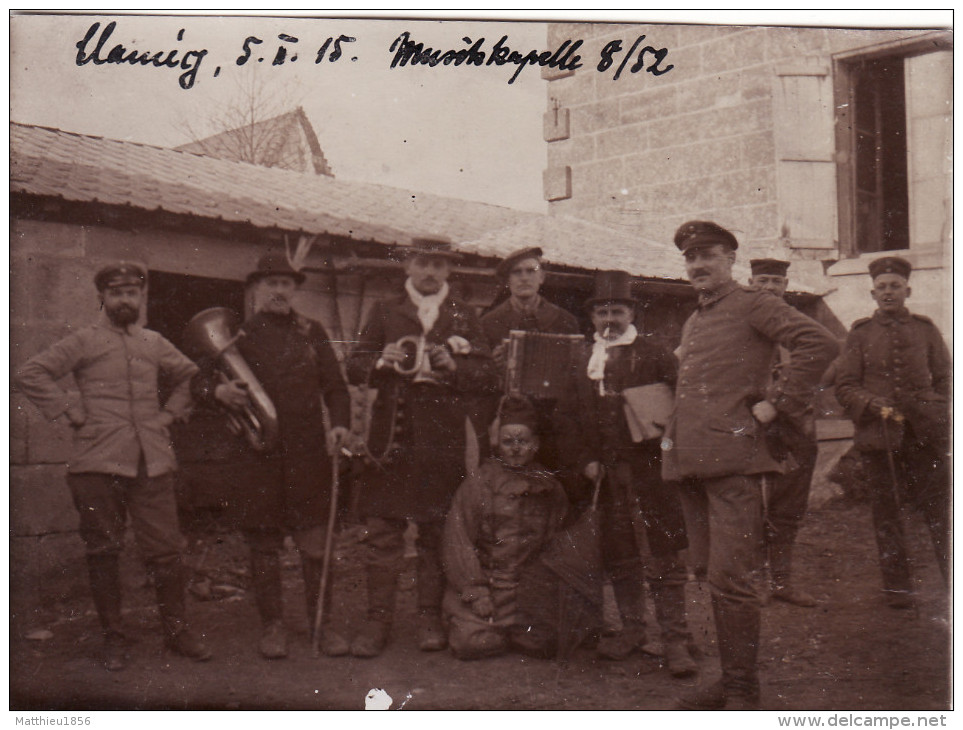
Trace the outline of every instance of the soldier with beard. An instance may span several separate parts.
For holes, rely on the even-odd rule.
[[[80,517],[80,535],[84,541],[92,594],[105,636],[104,666],[110,671],[122,670],[127,663],[126,642],[121,623],[121,589],[119,559],[129,515],[137,544],[156,589],[157,601],[168,650],[199,661],[212,655],[200,636],[187,627],[184,601],[187,576],[180,556],[186,544],[179,530],[173,475],[176,464],[168,429],[173,421],[186,419],[190,410],[189,383],[198,368],[162,336],[137,324],[145,299],[146,271],[136,263],[118,262],[99,270],[94,280],[102,307],[100,321],[63,339],[25,363],[15,380],[20,389],[50,420],[64,419],[73,430],[73,450],[68,465],[67,482]],[[163,405],[158,400],[158,376],[167,376],[172,392]],[[65,391],[57,381],[72,375],[80,394]]]

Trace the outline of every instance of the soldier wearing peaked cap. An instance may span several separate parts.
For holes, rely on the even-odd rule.
[[[547,276],[541,247],[526,247],[509,254],[496,268],[496,274],[507,286],[510,294],[507,299],[481,317],[481,323],[497,368],[502,374],[506,371],[506,343],[512,330],[531,332],[574,335],[579,334],[578,321],[571,313],[545,299],[540,292]],[[547,469],[556,470],[561,466],[557,443],[557,430],[553,418],[555,399],[536,398],[534,404],[539,416],[540,447],[539,460]],[[481,410],[482,427],[487,428],[496,415],[498,397],[487,398]]]
[[[353,656],[370,657],[380,655],[390,637],[399,575],[402,569],[405,531],[408,519],[418,524],[417,558],[418,644],[423,651],[443,650],[448,642],[441,617],[444,582],[441,560],[441,533],[452,495],[466,475],[466,421],[476,400],[494,392],[496,381],[494,367],[481,325],[470,306],[450,294],[448,282],[453,262],[459,258],[448,240],[436,238],[414,239],[403,264],[407,277],[402,295],[375,303],[346,366],[350,382],[377,389],[368,436],[369,461],[362,480],[362,511],[368,528],[366,562],[368,609],[366,620],[350,645]]]
[[[98,322],[68,336],[28,361],[16,376],[16,384],[47,418],[67,423],[74,432],[72,453],[67,470],[67,481],[80,517],[80,532],[85,544],[91,591],[105,637],[105,667],[112,672],[123,669],[127,663],[126,642],[121,620],[122,595],[119,565],[128,515],[141,554],[154,581],[166,645],[170,650],[198,661],[212,656],[201,637],[189,628],[185,614],[186,573],[181,557],[185,544],[179,530],[173,476],[176,463],[168,430],[173,421],[186,419],[190,411],[189,382],[198,368],[162,336],[137,324],[145,300],[146,270],[137,263],[116,262],[102,268],[93,278],[103,308]],[[158,378],[166,375],[173,389],[164,404],[158,401]],[[79,397],[63,390],[57,382],[69,374],[75,379]]]
[[[769,427],[770,434],[778,440],[780,448],[786,452],[787,462],[786,473],[773,477],[768,484],[769,492],[767,502],[767,536],[772,598],[804,607],[813,607],[818,604],[811,595],[796,586],[792,580],[792,549],[799,525],[807,509],[810,486],[818,452],[814,418],[811,405],[803,418],[797,421],[778,417]],[[771,258],[750,260],[751,275],[749,281],[749,287],[771,292],[782,299],[787,289],[790,262]],[[784,361],[788,362],[788,352],[780,346],[773,366],[773,389],[778,390]]]
[[[871,261],[869,268],[873,283],[871,294],[878,308],[872,317],[858,320],[851,327],[837,370],[836,395],[856,425],[855,444],[864,457],[884,590],[889,606],[899,609],[915,606],[906,547],[901,527],[899,505],[904,499],[924,515],[944,580],[948,581],[950,498],[948,457],[949,445],[949,396],[951,385],[950,354],[936,325],[926,317],[911,313],[904,304],[910,293],[911,262],[899,257],[888,256]]]
[[[661,479],[660,438],[668,417],[678,370],[672,354],[637,331],[634,323],[637,309],[627,271],[601,271],[596,275],[593,296],[586,301],[595,328],[594,343],[586,346],[579,364],[572,398],[566,402],[564,426],[577,426],[565,439],[565,451],[577,458],[577,470],[590,481],[602,480],[599,495],[602,561],[611,581],[622,622],[622,631],[601,637],[597,650],[602,658],[624,660],[647,643],[644,610],[646,586],[654,604],[668,670],[675,678],[695,674],[697,667],[690,654],[685,605],[686,570],[680,552],[687,547],[685,522],[677,490]],[[664,403],[661,414],[658,408],[636,414],[636,407]]]
[[[697,574],[707,572],[719,645],[722,679],[701,687],[678,701],[682,709],[754,708],[759,706],[758,650],[760,631],[760,597],[758,581],[764,569],[763,482],[767,476],[780,471],[782,465],[766,450],[765,427],[779,416],[796,421],[803,419],[814,390],[839,348],[828,330],[769,293],[740,286],[731,277],[738,243],[731,232],[712,222],[694,220],[679,227],[674,240],[684,256],[687,275],[698,294],[698,307],[684,325],[678,353],[680,368],[673,415],[662,441],[662,472],[665,479],[678,482],[686,520],[690,552]],[[777,389],[769,390],[771,367],[778,344],[788,349],[789,359]]]
[[[341,447],[350,423],[350,397],[334,350],[324,326],[294,310],[293,297],[306,275],[293,267],[284,251],[272,251],[262,256],[247,278],[255,312],[244,322],[235,346],[274,405],[277,415],[278,443],[258,452],[242,436],[236,439],[236,456],[232,462],[235,486],[228,507],[249,546],[253,591],[263,630],[257,648],[265,659],[283,659],[288,653],[284,611],[280,555],[285,536],[291,535],[300,554],[308,623],[313,628],[319,599],[330,605],[333,585],[329,582],[325,596],[319,596],[331,486],[330,453]],[[222,383],[213,358],[200,359],[201,371],[191,385],[196,400],[240,411],[249,403],[248,384],[241,381]],[[318,641],[321,651],[331,657],[348,653],[348,641],[333,628],[329,609]],[[328,407],[331,428],[326,432],[322,402]]]

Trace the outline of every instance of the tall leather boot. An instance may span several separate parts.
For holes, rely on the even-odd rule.
[[[90,586],[95,607],[103,629],[104,641],[104,666],[109,671],[120,671],[126,667],[127,659],[125,640],[121,625],[121,609],[122,597],[119,570],[119,557],[116,553],[102,555],[87,555]]]
[[[324,607],[319,645],[321,652],[328,656],[342,656],[350,653],[350,645],[344,637],[332,628],[332,585],[333,571],[329,567],[329,574],[324,599]],[[313,639],[323,565],[323,560],[312,558],[302,553],[302,570],[305,586],[305,593],[309,630],[309,635]]]
[[[792,579],[792,553],[793,545],[791,541],[781,540],[776,540],[769,544],[769,558],[772,583],[772,598],[802,607],[815,607],[818,603],[810,594],[794,586]]]
[[[613,578],[612,583],[616,601],[622,622],[622,629],[618,633],[601,637],[595,651],[602,658],[618,661],[624,660],[646,643],[646,629],[644,617],[644,604],[643,581],[635,576]]]
[[[680,678],[691,676],[697,673],[698,667],[688,650],[693,638],[687,628],[685,594],[685,583],[668,578],[664,580],[654,580],[649,583],[656,615],[662,634],[664,656],[668,670],[673,677]]]
[[[383,652],[389,637],[393,618],[398,579],[400,572],[400,566],[393,564],[367,564],[366,571],[368,602],[367,619],[359,632],[351,642],[351,654],[356,657],[369,658],[378,656]]]
[[[697,688],[694,692],[678,700],[678,708],[690,710],[759,710],[758,651],[760,628],[760,610],[757,604],[726,601],[713,594],[712,604],[715,621],[722,676],[720,680],[710,685]]]
[[[420,651],[439,651],[447,648],[447,634],[441,621],[441,608],[444,592],[444,577],[438,546],[434,544],[427,548],[419,546],[416,566],[419,616],[418,639]]]
[[[252,584],[259,616],[262,624],[262,634],[258,646],[260,654],[267,659],[284,659],[288,653],[286,631],[283,620],[283,603],[280,558],[276,550],[267,551],[251,550],[251,561]]]
[[[187,583],[186,571],[179,557],[175,557],[152,561],[147,567],[155,583],[158,608],[164,633],[166,647],[176,653],[196,661],[205,661],[211,658],[211,652],[204,642],[202,637],[191,630],[185,616],[185,594]]]

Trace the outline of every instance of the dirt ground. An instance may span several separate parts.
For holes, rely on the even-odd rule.
[[[499,709],[668,710],[675,696],[699,680],[672,680],[655,654],[639,654],[624,662],[598,661],[590,647],[581,647],[566,665],[512,655],[478,662],[460,662],[446,652],[422,653],[415,648],[413,566],[404,574],[391,645],[379,659],[315,658],[308,643],[297,556],[285,556],[286,611],[292,639],[289,659],[269,662],[257,655],[258,624],[251,594],[245,592],[245,552],[235,535],[205,533],[190,556],[201,580],[194,586],[188,608],[194,625],[205,632],[216,656],[200,665],[162,651],[157,616],[143,572],[132,560],[127,564],[125,621],[134,640],[128,670],[113,674],[101,669],[99,625],[80,575],[64,577],[75,586],[73,599],[47,608],[43,616],[11,636],[10,710],[203,709],[364,709],[367,691],[381,687],[394,699],[392,709]],[[760,657],[764,708],[772,710],[933,711],[951,709],[951,606],[934,562],[926,531],[916,515],[907,519],[908,535],[919,593],[919,612],[891,610],[883,604],[868,507],[846,505],[811,511],[800,534],[796,561],[799,582],[821,600],[819,608],[805,609],[774,602],[764,610]],[[336,618],[345,625],[361,617],[364,605],[357,534],[348,530],[340,539],[335,579],[340,598]],[[699,663],[704,676],[714,678],[719,666],[706,589],[693,581],[688,587],[690,625],[704,654]]]

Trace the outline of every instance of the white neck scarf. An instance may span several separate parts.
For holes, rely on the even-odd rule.
[[[438,318],[441,303],[445,300],[449,292],[449,285],[445,282],[437,294],[425,295],[417,291],[409,277],[405,283],[406,292],[418,310],[418,317],[422,325],[424,333],[428,333],[434,325]]]
[[[587,368],[587,376],[594,381],[599,381],[601,392],[607,357],[607,350],[611,347],[631,344],[637,338],[638,334],[636,327],[630,324],[622,335],[614,340],[606,340],[597,331],[594,336],[595,340]]]

